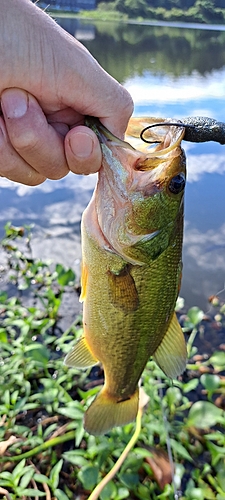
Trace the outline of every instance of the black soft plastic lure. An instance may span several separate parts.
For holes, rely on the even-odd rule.
[[[183,140],[196,143],[212,141],[217,142],[221,144],[225,144],[225,123],[216,120],[208,117],[194,116],[196,117],[189,117],[185,118],[181,121],[177,120],[160,123],[155,123],[148,126],[143,129],[140,134],[140,138],[146,143],[150,143],[153,141],[150,141],[144,137],[145,132],[150,129],[154,127],[161,126],[178,126],[185,127],[185,134]]]

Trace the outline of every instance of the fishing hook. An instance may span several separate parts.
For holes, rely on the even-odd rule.
[[[187,126],[184,123],[180,122],[159,122],[157,123],[156,123],[149,125],[142,130],[140,134],[140,137],[143,142],[150,144],[156,143],[160,143],[163,141],[150,141],[144,138],[144,133],[148,130],[154,127],[165,126],[176,126],[183,127],[186,129]],[[190,125],[190,127],[194,128],[194,125]]]
[[[160,141],[149,141],[143,137],[144,134],[148,129],[159,126],[177,126],[185,128],[185,134],[183,139],[189,142],[197,142],[195,143],[212,141],[220,143],[221,145],[225,144],[225,123],[216,120],[208,117],[196,116],[198,117],[188,117],[183,119],[182,122],[162,122],[152,124],[144,128],[140,133],[140,137],[144,142],[149,143],[160,143]]]

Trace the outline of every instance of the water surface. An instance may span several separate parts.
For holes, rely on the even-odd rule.
[[[101,22],[93,24],[68,18],[58,18],[59,24],[82,41],[105,69],[126,86],[134,99],[136,116],[157,116],[177,118],[193,115],[209,116],[225,122],[225,33],[220,27],[196,29],[166,26],[105,23]],[[215,143],[197,144],[185,143],[188,163],[188,181],[186,189],[185,206],[184,262],[183,279],[181,294],[185,299],[187,306],[196,305],[207,309],[207,298],[224,288],[225,274],[225,147]],[[95,176],[84,177],[71,175],[59,181],[47,181],[41,186],[31,188],[0,179],[0,235],[2,235],[5,222],[10,220],[15,224],[34,223],[33,249],[35,254],[44,258],[53,259],[79,269],[80,249],[80,239],[79,228],[81,214],[89,199],[96,180]]]

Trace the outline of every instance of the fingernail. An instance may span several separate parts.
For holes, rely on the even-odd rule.
[[[3,111],[6,116],[11,119],[14,118],[20,118],[24,116],[27,111],[28,103],[28,97],[26,93],[24,91],[20,90],[9,89],[2,94],[1,103]]]
[[[83,159],[88,158],[91,154],[93,150],[94,144],[92,139],[89,135],[85,133],[81,133],[77,132],[77,133],[70,137],[69,141],[71,149],[74,155],[79,158]]]

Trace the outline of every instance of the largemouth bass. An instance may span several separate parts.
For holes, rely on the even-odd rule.
[[[123,425],[135,419],[138,410],[139,392],[138,383],[148,359],[151,355],[168,377],[175,378],[184,371],[186,364],[186,348],[183,333],[174,311],[181,280],[182,264],[183,204],[186,169],[185,156],[180,144],[186,130],[181,126],[166,127],[161,119],[162,126],[147,133],[157,144],[145,152],[135,149],[129,144],[120,140],[114,136],[98,122],[93,119],[88,123],[96,133],[101,144],[103,160],[94,194],[82,217],[82,288],[81,299],[84,303],[83,318],[84,333],[65,360],[66,365],[81,368],[90,367],[100,362],[103,366],[105,375],[105,383],[102,389],[86,412],[84,426],[89,433],[98,435],[106,432],[115,426]],[[131,127],[128,134],[135,135]],[[137,122],[133,121],[133,126],[137,127]],[[143,129],[144,119],[141,124]]]

